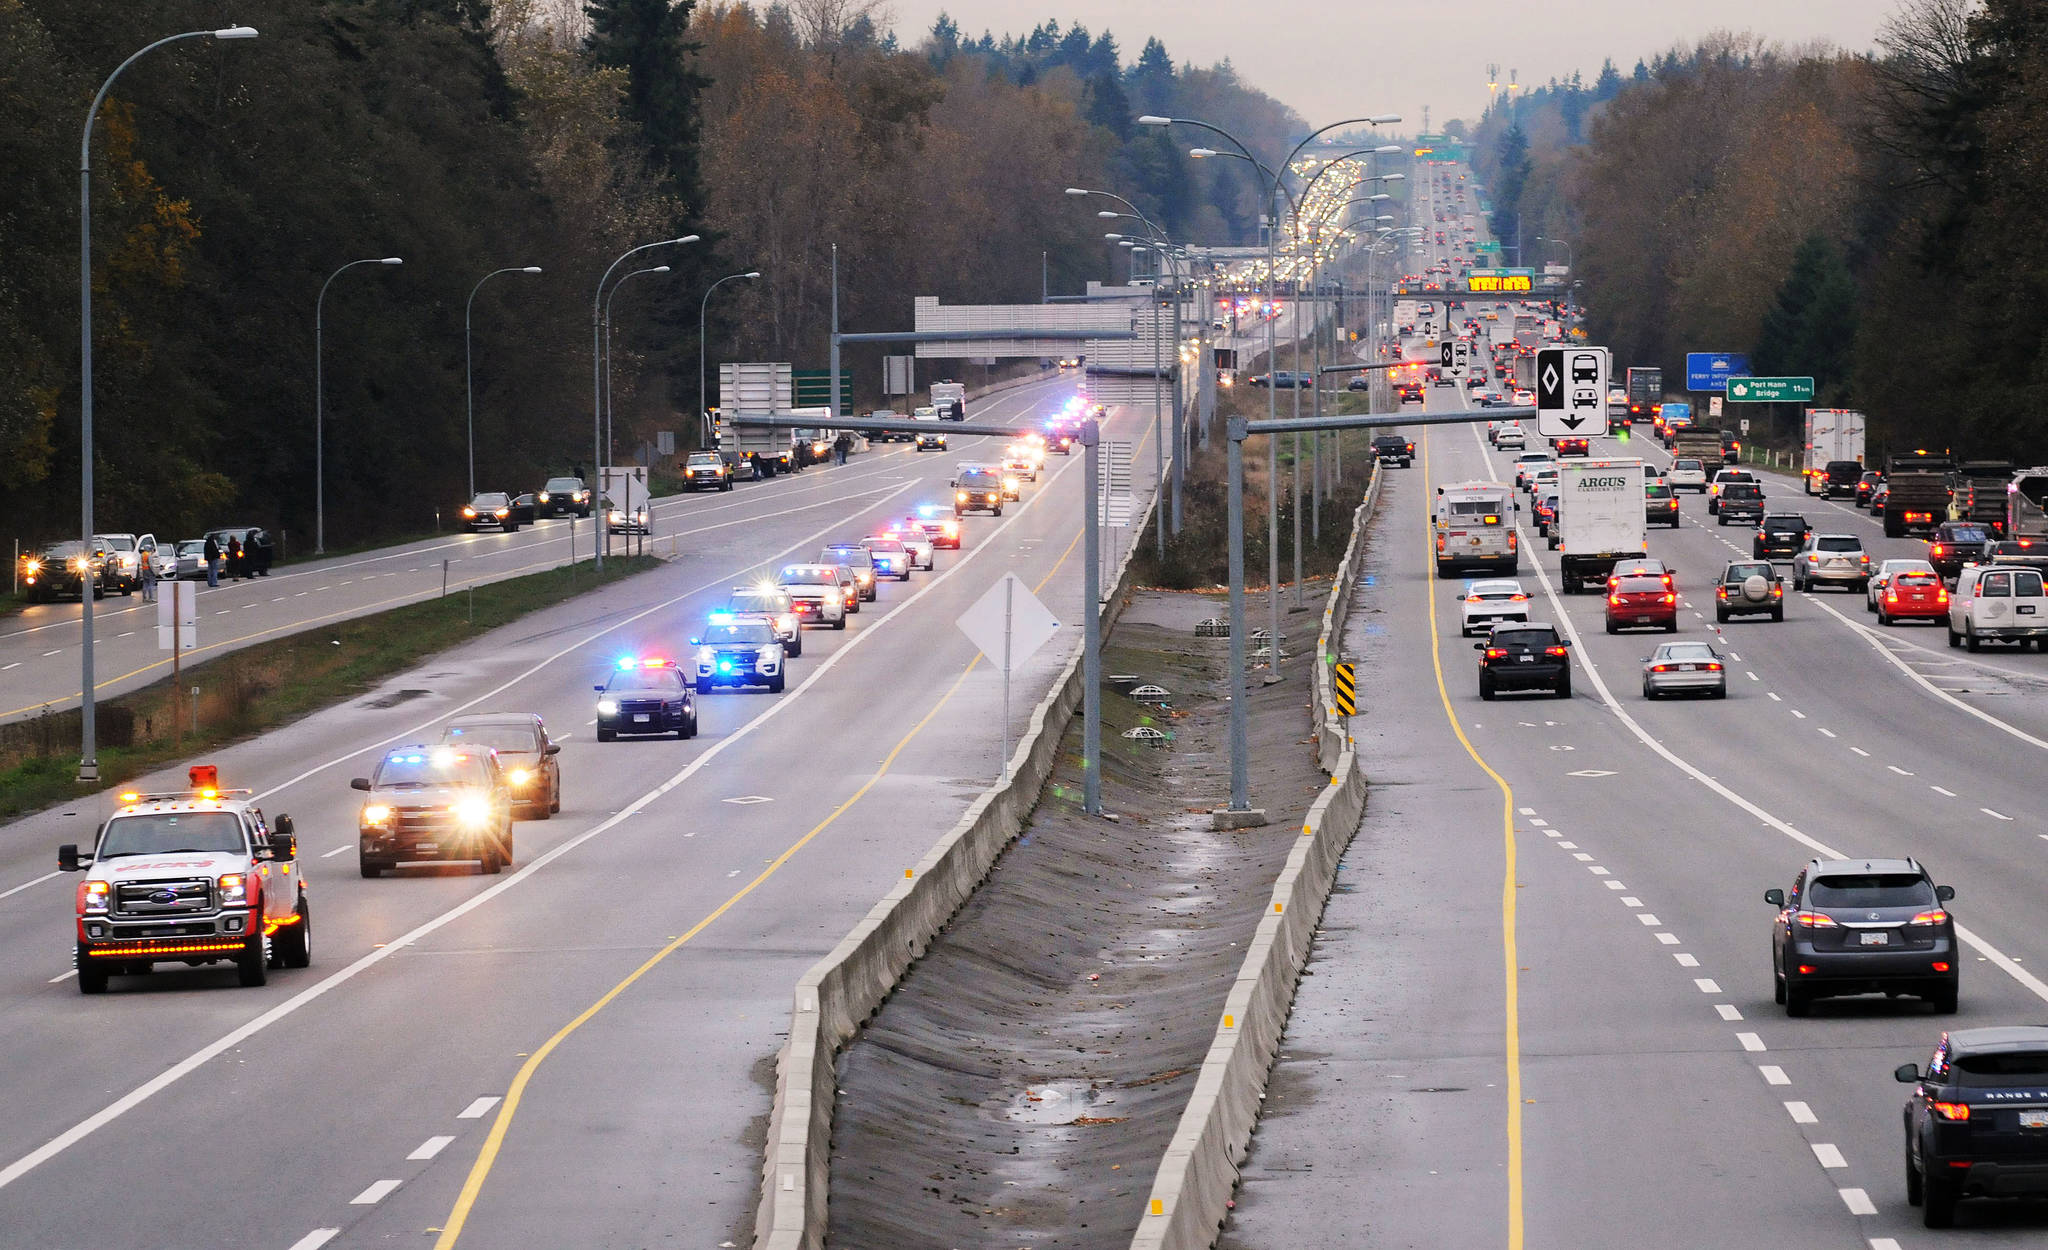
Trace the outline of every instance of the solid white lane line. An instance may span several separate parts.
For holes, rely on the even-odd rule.
[[[402,1184],[400,1179],[387,1178],[378,1180],[350,1200],[350,1205],[373,1205],[379,1202]]]
[[[481,1096],[472,1101],[456,1118],[464,1120],[479,1119],[493,1109],[502,1099],[498,1096]]]
[[[429,1138],[406,1157],[409,1161],[422,1161],[431,1160],[456,1139],[451,1135],[436,1135]]]
[[[1711,978],[1697,978],[1693,981],[1697,989],[1704,993],[1720,993],[1721,989],[1716,981]]]
[[[1863,1188],[1843,1188],[1838,1191],[1851,1214],[1861,1216],[1877,1215],[1877,1209]]]
[[[1743,1018],[1738,1008],[1731,1004],[1716,1004],[1716,1010],[1724,1021],[1739,1021]]]
[[[1985,808],[1980,808],[1980,811],[1999,820],[2010,822],[2013,818],[1986,807]]]
[[[1930,789],[1947,797],[1957,797],[1956,793],[1948,790],[1940,786],[1930,784]]]
[[[1745,1051],[1756,1052],[1763,1052],[1766,1048],[1759,1035],[1753,1032],[1739,1032],[1735,1035]]]
[[[1822,1168],[1833,1169],[1847,1168],[1847,1163],[1839,1148],[1831,1143],[1812,1143],[1811,1148]]]
[[[313,1230],[292,1245],[288,1250],[318,1250],[339,1234],[341,1230],[337,1228],[320,1228]]]
[[[1804,1124],[1815,1124],[1819,1121],[1805,1101],[1788,1101],[1783,1104],[1788,1113],[1795,1123]]]
[[[52,871],[0,893],[0,900],[22,892],[60,875],[59,871]]]

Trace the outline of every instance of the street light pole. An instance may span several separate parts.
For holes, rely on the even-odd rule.
[[[316,554],[324,554],[324,298],[333,281],[346,271],[356,266],[372,264],[390,266],[403,265],[401,257],[363,258],[345,263],[330,274],[322,287],[316,302]]]
[[[593,331],[593,459],[600,462],[602,457],[603,369],[601,334],[602,301],[606,284],[617,267],[632,255],[658,246],[687,244],[699,241],[700,235],[693,234],[639,245],[628,249],[615,258],[601,276],[593,295],[592,327]],[[593,541],[596,568],[601,574],[603,567],[603,554],[601,545]],[[573,567],[574,555],[574,511],[572,507],[570,515],[570,559]],[[597,491],[592,488],[592,517],[598,518]]]
[[[97,112],[116,79],[133,63],[154,49],[185,39],[210,37],[219,40],[255,38],[258,32],[248,26],[184,32],[156,40],[131,54],[107,76],[90,104],[82,131],[79,167],[80,216],[81,456],[81,521],[83,569],[81,603],[81,757],[77,781],[97,782],[96,719],[94,652],[94,595],[98,580],[92,566],[94,519],[94,482],[90,182],[90,142]]]
[[[758,279],[761,275],[758,270],[724,276],[708,286],[700,303],[700,445],[709,446],[711,441],[710,424],[706,385],[706,346],[708,301],[712,292],[725,283],[740,279],[751,280]]]
[[[632,277],[644,274],[670,272],[671,266],[662,265],[630,271],[619,279],[605,296],[604,327],[604,405],[605,409],[604,464],[598,469],[601,480],[604,467],[613,463],[616,458],[614,434],[612,365],[612,327],[611,304],[620,288]],[[599,532],[605,535],[605,545],[608,550],[609,526]]]
[[[543,270],[537,266],[499,268],[486,274],[472,289],[465,306],[465,385],[467,420],[469,491],[473,499],[476,493],[473,386],[473,358],[471,328],[471,312],[474,300],[481,287],[493,277],[512,272],[539,274]]]

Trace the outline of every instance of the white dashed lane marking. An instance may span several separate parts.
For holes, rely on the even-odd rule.
[[[1910,777],[1916,775],[1911,772],[1903,769],[1895,765],[1887,765],[1888,770],[1897,775]]]
[[[1831,1143],[1812,1143],[1811,1148],[1817,1160],[1823,1168],[1838,1169],[1847,1168],[1847,1163],[1839,1148]]]
[[[1805,1101],[1787,1101],[1783,1104],[1788,1113],[1795,1123],[1804,1124],[1818,1124],[1818,1119]],[[1777,1083],[1790,1083],[1788,1082],[1773,1082]]]
[[[378,1180],[350,1200],[350,1205],[374,1205],[394,1191],[403,1183],[400,1179],[387,1178]]]
[[[1980,808],[1980,811],[1999,820],[2009,822],[2013,820],[2012,817],[2005,815],[1987,807],[1988,808]]]
[[[431,1160],[456,1139],[451,1135],[437,1135],[429,1138],[407,1156],[407,1160],[418,1161]]]
[[[1783,702],[1780,696],[1774,692],[1767,692],[1767,697],[1774,701]]]
[[[313,1230],[292,1245],[288,1250],[318,1250],[339,1234],[339,1228],[322,1228]]]
[[[1875,1215],[1877,1210],[1866,1191],[1860,1188],[1843,1188],[1838,1191],[1851,1214],[1861,1216]]]
[[[1766,1048],[1759,1035],[1753,1032],[1737,1032],[1736,1037],[1746,1051],[1755,1052],[1763,1052]]]
[[[1930,785],[1930,789],[1947,797],[1957,797],[1956,793],[1939,786],[1934,785]]]
[[[1694,983],[1699,991],[1705,993],[1721,993],[1721,988],[1713,978],[1696,978]]]
[[[1739,1021],[1743,1019],[1741,1012],[1733,1004],[1716,1004],[1716,1011],[1724,1021]]]
[[[1700,965],[1696,957],[1688,953],[1674,953],[1674,959],[1681,967],[1696,968]],[[1740,1016],[1727,1018],[1740,1019]]]
[[[456,1118],[465,1120],[481,1118],[502,1100],[497,1096],[484,1096],[476,1099],[465,1108]]]
[[[1854,753],[1862,757],[1868,758],[1871,753],[1861,748],[1852,746],[1849,749]]]

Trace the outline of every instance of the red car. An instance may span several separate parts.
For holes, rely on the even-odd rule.
[[[1584,456],[1589,455],[1590,442],[1589,438],[1571,437],[1552,439],[1554,453],[1558,456]]]
[[[1895,574],[1886,582],[1884,592],[1876,597],[1876,614],[1881,625],[1889,625],[1896,620],[1917,619],[1936,619],[1946,622],[1949,615],[1949,592],[1938,573],[1906,571]]]
[[[1677,595],[1661,576],[1626,576],[1611,582],[1606,607],[1606,630],[1610,635],[1631,628],[1661,628],[1668,632],[1677,632]]]

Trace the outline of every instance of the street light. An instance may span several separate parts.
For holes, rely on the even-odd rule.
[[[593,458],[601,480],[592,490],[592,516],[598,516],[597,500],[602,488],[603,430],[602,426],[603,364],[601,345],[601,323],[602,301],[605,285],[619,265],[634,254],[659,246],[688,244],[698,241],[701,236],[692,234],[635,246],[618,255],[601,276],[593,295]],[[602,545],[593,541],[595,565],[600,573],[603,567]],[[570,562],[574,561],[574,513],[572,508],[570,520]]]
[[[645,274],[671,272],[671,266],[663,265],[630,271],[619,278],[605,298],[603,354],[604,358],[605,460],[609,462],[615,459],[613,408],[612,356],[611,329],[612,324],[611,304],[618,291],[633,277]],[[608,530],[606,543],[608,547]]]
[[[81,758],[77,781],[97,782],[93,591],[97,586],[91,563],[94,522],[93,502],[94,490],[92,317],[90,185],[90,142],[97,112],[117,77],[139,58],[170,43],[193,38],[232,40],[255,38],[259,34],[254,27],[238,26],[185,32],[158,39],[133,53],[109,74],[90,103],[82,132],[79,168],[80,216],[81,454],[80,458],[82,550],[85,570],[81,597],[82,659],[81,724]]]
[[[324,554],[324,298],[333,281],[348,269],[362,265],[398,266],[404,264],[401,257],[363,258],[345,263],[329,275],[316,301],[316,555]]]
[[[720,286],[729,281],[758,279],[761,275],[758,270],[724,276],[709,285],[700,303],[700,445],[707,445],[710,441],[710,422],[706,389],[706,319],[710,294]]]
[[[473,287],[465,307],[465,381],[468,439],[468,467],[469,489],[472,498],[476,493],[475,464],[473,385],[473,354],[471,346],[471,311],[477,292],[493,277],[506,273],[538,274],[544,271],[538,266],[500,268],[488,273]]]

